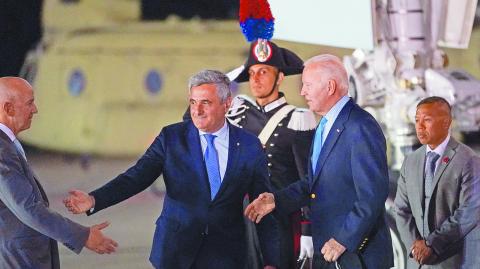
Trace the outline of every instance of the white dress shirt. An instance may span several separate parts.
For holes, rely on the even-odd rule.
[[[217,136],[214,140],[214,144],[218,155],[219,167],[221,179],[222,183],[225,173],[228,159],[229,139],[229,128],[226,120],[223,127],[217,131],[211,134]],[[201,143],[202,150],[202,154],[204,157],[207,145],[207,141],[204,135],[206,132],[199,130],[199,134]]]
[[[350,99],[350,97],[348,96],[343,96],[327,113],[324,117],[327,119],[327,123],[325,125],[322,135],[322,145],[325,145],[324,144],[329,132],[338,116],[341,111],[346,104]]]
[[[4,132],[10,139],[13,142],[16,138],[16,137],[11,129],[2,123],[0,123],[0,130]]]

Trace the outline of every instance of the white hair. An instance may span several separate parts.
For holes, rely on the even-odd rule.
[[[347,72],[341,60],[337,56],[329,54],[322,54],[313,57],[305,61],[304,65],[306,68],[311,67],[320,70],[328,75],[329,79],[333,79],[337,84],[338,88],[341,92],[346,94],[348,90],[349,85]]]

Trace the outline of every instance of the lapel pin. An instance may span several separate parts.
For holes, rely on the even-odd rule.
[[[339,133],[341,131],[338,129],[336,129],[336,132]]]
[[[450,161],[449,157],[444,157],[442,161],[443,163],[448,164],[449,160]]]

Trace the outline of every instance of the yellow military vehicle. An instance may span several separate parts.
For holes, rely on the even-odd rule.
[[[39,112],[30,130],[20,136],[24,142],[41,148],[73,153],[119,156],[136,156],[143,152],[164,125],[180,121],[187,105],[187,80],[193,73],[206,68],[228,71],[242,64],[246,58],[248,45],[242,34],[234,15],[231,20],[206,20],[196,18],[185,20],[172,15],[163,20],[142,20],[142,13],[146,0],[44,0],[43,16],[44,34],[42,43],[28,55],[22,74],[33,83]],[[480,32],[478,28],[472,34],[469,51],[448,51],[452,64],[461,67],[480,78]],[[323,52],[329,52],[340,56],[351,54],[353,50],[278,41],[304,58]],[[286,81],[284,88],[289,97],[289,101],[297,105],[303,105],[303,100],[297,93],[300,87],[300,76],[293,76]],[[237,85],[236,91],[247,93],[246,85]]]
[[[104,1],[88,0],[71,1],[45,0],[43,17],[44,25],[44,41],[36,50],[31,52],[23,69],[23,75],[33,83],[39,112],[30,130],[21,137],[24,142],[41,148],[73,153],[124,156],[136,156],[143,152],[165,125],[180,121],[187,106],[187,83],[190,76],[204,68],[228,71],[241,65],[246,59],[248,44],[242,35],[237,20],[182,20],[174,16],[162,21],[141,21],[139,0],[108,0]],[[318,48],[314,46],[296,46],[286,45],[305,57],[317,52]],[[298,76],[284,86],[295,93],[301,84]],[[299,103],[301,99],[296,93],[291,95],[294,103]]]

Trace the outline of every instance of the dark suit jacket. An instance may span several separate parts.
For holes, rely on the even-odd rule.
[[[438,255],[438,259],[430,266],[422,266],[422,268],[436,268],[440,269],[455,268],[478,268],[480,261],[480,228],[478,224],[480,220],[480,158],[471,149],[451,138],[447,146],[436,171],[433,180],[434,187],[429,205],[428,225],[430,233],[426,239]],[[414,241],[422,238],[424,206],[424,173],[426,146],[422,146],[414,152],[407,156],[403,164],[398,182],[397,194],[395,200],[396,222],[401,238],[408,250]],[[419,268],[419,264],[410,258],[408,268]]]
[[[312,231],[315,251],[319,253],[322,246],[332,237],[346,247],[348,252],[359,252],[366,268],[371,269],[383,269],[393,267],[393,253],[389,231],[385,221],[385,209],[384,204],[388,195],[388,170],[386,158],[386,143],[381,129],[373,117],[350,100],[346,104],[337,117],[328,135],[322,148],[316,173],[312,174],[311,166],[309,163],[309,179],[292,184],[286,189],[275,194],[278,210],[285,212],[290,212],[303,206],[309,204],[311,208]]]
[[[73,251],[79,253],[83,247],[89,235],[89,228],[77,224],[49,209],[49,205],[46,195],[37,179],[22,155],[18,153],[13,143],[4,132],[0,130],[0,269],[56,269],[60,268],[58,248],[56,240],[62,242]]]
[[[229,152],[226,172],[219,191],[212,202],[210,198],[210,188],[202,153],[198,129],[197,129],[190,120],[165,127],[153,143],[135,165],[99,189],[91,193],[95,198],[95,212],[124,200],[147,188],[162,172],[166,187],[162,213],[156,222],[157,226],[154,237],[150,260],[155,267],[168,269],[173,268],[243,268],[245,260],[245,231],[243,219],[243,198],[248,192],[255,198],[261,193],[269,190],[266,160],[259,141],[256,137],[234,126],[229,125]],[[267,264],[274,265],[278,257],[274,257],[277,235],[274,219],[270,216],[258,226],[264,257]]]

